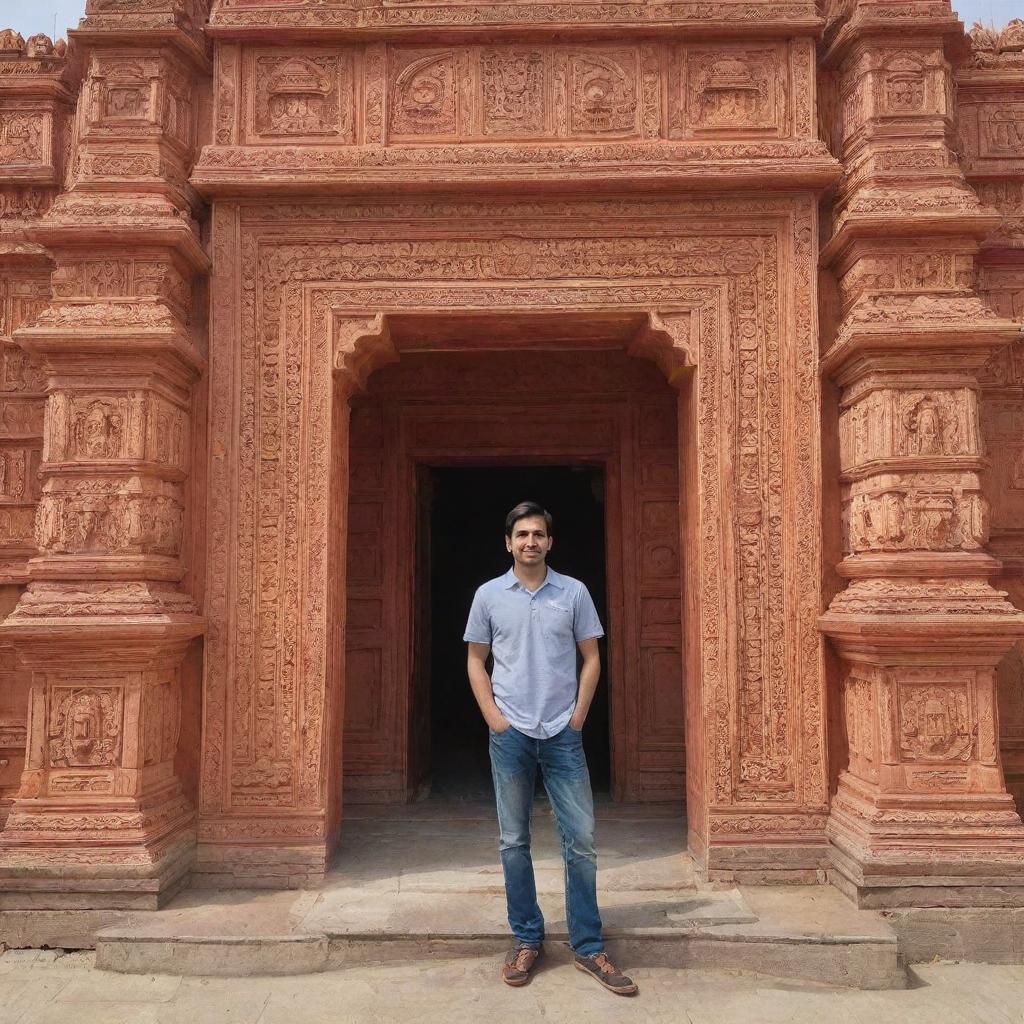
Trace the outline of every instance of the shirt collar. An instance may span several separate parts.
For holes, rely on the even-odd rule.
[[[564,582],[563,577],[549,566],[547,572],[544,582],[538,590],[549,584],[558,589],[564,589]],[[510,568],[502,578],[504,589],[514,589],[518,587],[524,589],[521,583],[515,575],[514,568]]]

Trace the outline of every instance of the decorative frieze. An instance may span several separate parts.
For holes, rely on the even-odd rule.
[[[217,144],[306,144],[312,146],[526,140],[716,139],[720,138],[810,139],[814,133],[808,117],[796,109],[794,89],[811,87],[803,40],[785,44],[742,45],[594,44],[557,45],[549,43],[443,47],[406,44],[301,48],[225,48],[217,68]]]

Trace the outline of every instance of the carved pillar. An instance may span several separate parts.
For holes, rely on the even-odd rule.
[[[957,108],[964,174],[982,200],[1002,215],[997,228],[984,239],[977,261],[978,292],[1003,317],[1024,325],[1024,104],[1009,97],[1024,96],[1024,21],[1014,20],[998,33],[976,24],[971,33],[971,48],[957,68]],[[992,507],[991,549],[1003,565],[997,586],[1005,587],[1018,607],[1024,606],[1024,344],[1024,338],[995,352],[982,373],[982,423],[990,461],[984,484]],[[1019,813],[1024,807],[1024,643],[1017,643],[996,667],[1000,717],[1000,745],[1007,785],[1016,800]]]
[[[73,92],[77,87],[77,61],[69,57],[65,42],[54,43],[41,33],[24,41],[18,33],[8,30],[0,32],[0,617],[14,608],[28,578],[28,560],[37,553],[34,535],[34,518],[39,495],[38,474],[42,445],[45,378],[36,363],[14,339],[14,332],[41,312],[49,301],[51,263],[45,249],[30,238],[31,230],[47,212],[63,180],[67,156],[67,137],[73,111]],[[30,673],[17,664],[12,645],[0,642],[0,826],[5,821],[19,784],[24,761]]]
[[[974,253],[996,220],[965,185],[950,144],[952,83],[942,41],[950,20],[907,9],[908,31],[897,45],[871,2],[861,2],[834,31],[827,61],[839,70],[840,112],[837,134],[846,172],[837,203],[834,236],[822,255],[838,282],[843,318],[823,366],[840,387],[840,446],[844,555],[839,571],[849,582],[820,621],[842,658],[841,704],[850,756],[833,799],[829,824],[834,882],[864,906],[962,904],[1024,901],[1024,830],[1006,790],[1000,765],[994,669],[1001,656],[1024,631],[1024,618],[989,581],[1000,565],[988,552],[989,512],[979,479],[986,460],[978,414],[978,372],[993,348],[1011,340],[1018,331],[972,292]]]
[[[87,74],[78,105],[71,186],[29,236],[45,247],[54,263],[51,303],[39,316],[16,332],[16,339],[44,368],[47,394],[40,499],[34,530],[39,554],[29,561],[30,585],[0,630],[31,674],[26,760],[19,791],[0,841],[0,888],[5,906],[152,907],[174,890],[191,865],[194,848],[193,811],[175,771],[181,710],[180,666],[187,646],[204,628],[190,596],[181,590],[193,387],[203,366],[193,314],[193,280],[207,265],[190,215],[197,202],[186,180],[195,143],[195,83],[204,66],[194,41],[175,31],[172,17],[156,13],[129,44],[122,35],[108,42],[101,30],[78,32]]]

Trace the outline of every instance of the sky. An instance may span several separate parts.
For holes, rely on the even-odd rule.
[[[85,0],[0,0],[0,28],[13,27],[25,37],[40,32],[53,36],[63,36],[68,27],[76,27],[78,20],[84,12]],[[953,8],[968,27],[976,20],[1001,26],[1014,17],[1024,18],[1024,0],[953,0]]]

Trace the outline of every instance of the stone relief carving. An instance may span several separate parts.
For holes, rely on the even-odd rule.
[[[944,457],[981,454],[981,444],[976,418],[977,403],[975,395],[969,389],[953,390],[873,390],[853,402],[840,413],[840,442],[841,464],[845,472],[878,460],[921,456]]]
[[[340,54],[328,55],[294,53],[286,57],[263,55],[257,57],[254,64],[255,108],[255,130],[259,136],[349,136],[351,92],[347,59]]]
[[[899,699],[900,754],[905,761],[944,761],[969,760],[973,754],[974,736],[968,704],[968,696],[965,688],[942,685],[901,685]]]
[[[847,741],[851,759],[858,759],[861,769],[869,778],[877,775],[878,754],[875,738],[875,713],[874,680],[850,673],[844,682],[844,711]]]
[[[912,393],[902,398],[902,424],[905,429],[902,439],[905,455],[957,455],[962,451],[959,416],[962,404],[956,395],[940,395]]]
[[[0,110],[0,166],[43,163],[45,159],[48,125],[46,115],[37,112]]]
[[[154,86],[159,77],[159,64],[153,60],[111,59],[93,56],[88,84],[89,96],[89,120],[94,126],[122,122],[133,124],[144,124],[154,119],[156,112],[153,106]]]
[[[44,493],[40,500],[36,522],[36,540],[42,550],[55,553],[147,554],[177,557],[181,543],[183,510],[179,497],[169,495],[147,495],[131,496],[117,493],[115,486],[97,480],[93,486],[81,485],[75,494]]]
[[[949,486],[892,487],[887,490],[884,485],[874,487],[869,493],[855,493],[850,500],[849,509],[844,518],[848,552],[920,550],[918,551],[978,550],[987,543],[989,530],[988,504],[980,493],[964,494]]]
[[[682,99],[687,113],[687,123],[697,130],[759,129],[780,129],[777,91],[779,87],[779,55],[777,50],[755,50],[738,47],[707,50],[692,47],[686,51],[687,69]]]
[[[983,158],[1009,158],[1019,160],[1024,149],[1024,104],[1007,104],[985,108],[980,115],[981,137],[979,156]]]
[[[458,129],[458,82],[456,57],[453,51],[431,51],[424,53],[418,50],[403,51],[396,48],[392,53],[397,72],[392,90],[390,131],[393,136],[426,136],[441,138],[454,136]]]
[[[926,84],[924,70],[921,61],[911,56],[895,56],[885,63],[881,83],[881,99],[880,108],[883,113],[895,115],[919,113],[924,110],[926,103]]]
[[[546,128],[545,101],[547,91],[544,55],[539,49],[485,49],[481,55],[481,78],[484,133],[506,136],[543,134]]]
[[[637,55],[635,51],[575,53],[570,56],[570,94],[571,98],[569,132],[573,135],[596,135],[632,133],[636,131],[639,105],[637,87]]]
[[[112,767],[118,762],[122,727],[122,690],[117,687],[96,687],[54,686],[49,694],[52,707],[49,717],[49,763],[56,767]]]
[[[78,409],[74,424],[74,452],[79,458],[92,459],[109,459],[122,456],[124,447],[124,417],[119,404],[108,400],[97,399]]]

